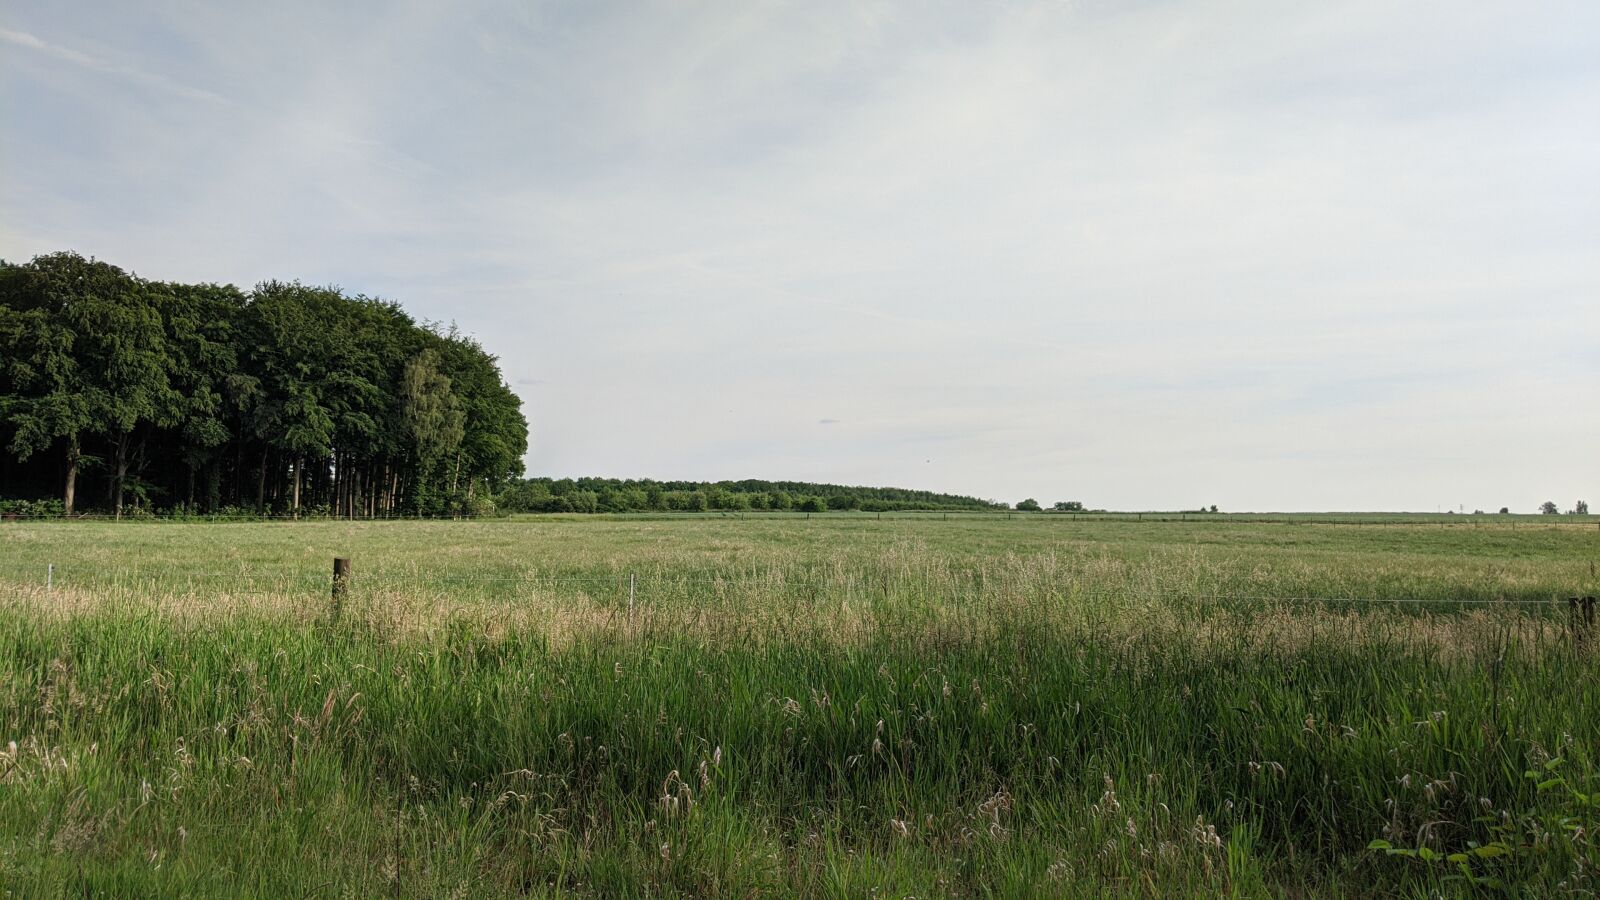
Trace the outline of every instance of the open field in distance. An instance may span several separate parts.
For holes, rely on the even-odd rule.
[[[1574,647],[1565,597],[1595,593],[1600,530],[1555,516],[1270,522],[1227,516],[1165,522],[1058,516],[846,514],[731,517],[548,517],[484,522],[0,523],[0,882],[21,895],[178,894],[286,896],[601,896],[1322,895],[1591,894],[1595,889],[1600,696],[1593,650]],[[355,576],[337,611],[328,596],[332,557],[353,557]]]

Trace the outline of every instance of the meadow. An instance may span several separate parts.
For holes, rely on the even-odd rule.
[[[0,522],[0,888],[15,896],[1281,896],[1576,895],[1600,890],[1600,702],[1594,649],[1574,642],[1565,597],[1596,593],[1600,532],[1592,521],[1438,517],[1255,520],[1222,515],[1154,521],[1056,515],[545,517],[492,521],[198,523]],[[351,557],[355,572],[338,604],[329,596],[332,557]]]

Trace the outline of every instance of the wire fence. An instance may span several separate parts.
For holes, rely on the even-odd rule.
[[[651,571],[618,571],[607,574],[568,574],[544,571],[508,573],[443,572],[393,568],[352,574],[341,587],[345,591],[496,595],[512,599],[527,592],[582,592],[591,597],[617,597],[636,602],[658,596],[692,600],[695,594],[715,595],[741,591],[770,594],[775,591],[818,595],[832,591],[854,596],[906,596],[933,602],[995,591],[1026,591],[1079,600],[1130,598],[1186,602],[1245,603],[1267,606],[1526,607],[1563,607],[1582,600],[1583,590],[1535,596],[1502,593],[1389,596],[1301,593],[1248,593],[1224,589],[1155,589],[1135,582],[1114,587],[1070,578],[1008,579],[983,570],[940,573],[935,584],[877,573],[770,573],[680,574]],[[51,589],[142,591],[226,595],[332,595],[336,580],[328,570],[251,571],[177,570],[168,567],[111,569],[80,565],[48,563],[42,566],[0,568],[0,584]]]

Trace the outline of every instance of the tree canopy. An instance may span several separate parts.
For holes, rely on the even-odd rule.
[[[67,513],[90,505],[115,513],[162,508],[210,512],[230,506],[258,512],[351,516],[434,515],[472,510],[520,475],[528,425],[494,358],[469,336],[413,320],[396,303],[293,282],[267,281],[246,292],[228,285],[155,283],[103,262],[64,251],[17,264],[0,261],[0,497],[59,497]],[[105,493],[79,492],[80,472]]]
[[[541,477],[522,480],[508,486],[496,502],[502,512],[580,512],[793,510],[803,512],[838,510],[887,511],[906,510],[1000,510],[1006,506],[971,497],[891,487],[864,487],[802,482],[751,480],[707,482],[596,478],[560,479]]]

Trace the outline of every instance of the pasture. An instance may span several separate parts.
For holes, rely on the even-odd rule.
[[[1224,516],[1157,522],[1054,515],[547,517],[493,521],[182,523],[0,522],[0,884],[15,895],[482,896],[1428,896],[1486,892],[1587,895],[1599,888],[1600,693],[1593,646],[1576,646],[1565,597],[1595,593],[1600,531],[1590,522],[1462,517],[1260,521]],[[351,557],[355,573],[337,606],[329,586],[332,557]]]

